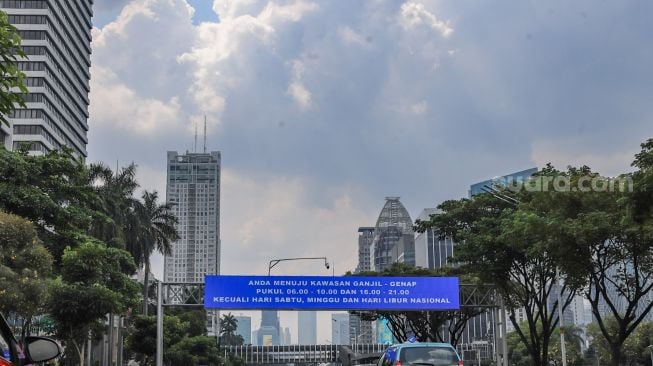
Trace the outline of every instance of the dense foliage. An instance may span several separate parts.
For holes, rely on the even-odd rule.
[[[12,289],[13,305],[3,303],[3,311],[13,312],[25,321],[24,335],[28,335],[31,317],[47,312],[54,325],[53,331],[66,347],[65,361],[74,364],[84,357],[86,340],[104,333],[103,325],[107,314],[129,314],[142,299],[139,295],[144,288],[131,278],[135,273],[138,265],[149,267],[149,257],[155,249],[169,251],[169,242],[177,238],[174,217],[170,216],[169,206],[158,204],[156,192],[144,192],[142,202],[133,196],[138,184],[135,179],[135,164],[114,172],[102,164],[87,166],[74,158],[68,150],[52,152],[42,156],[32,156],[24,152],[11,152],[0,148],[0,210],[9,214],[0,216],[0,235],[5,237],[0,268],[0,282],[7,282],[6,290]]]
[[[626,341],[649,314],[653,305],[648,296],[653,287],[653,144],[651,139],[644,143],[633,164],[637,170],[614,179],[606,179],[586,166],[559,171],[548,165],[526,183],[530,189],[512,190],[505,187],[494,187],[489,193],[466,199],[447,201],[438,206],[443,212],[432,216],[429,221],[416,223],[419,230],[432,229],[442,237],[451,237],[458,243],[454,259],[460,263],[460,269],[485,281],[492,281],[500,292],[508,308],[511,320],[521,341],[534,365],[548,365],[551,358],[550,348],[558,322],[557,312],[561,306],[564,311],[576,293],[584,296],[590,304],[599,330],[609,346],[612,366],[624,364],[623,349]],[[524,309],[527,323],[518,323],[516,315],[517,309]],[[555,189],[558,181],[567,182],[567,190]],[[607,318],[614,319],[615,326],[607,326]],[[556,298],[558,293],[562,294],[560,303]]]
[[[351,311],[365,321],[374,321],[378,319],[385,319],[394,337],[398,342],[405,342],[412,334],[419,342],[426,342],[430,341],[443,342],[448,341],[454,345],[458,343],[464,330],[468,320],[488,310],[482,307],[466,307],[459,310],[451,311]],[[390,267],[381,272],[362,272],[355,275],[362,276],[386,276],[390,277],[409,276],[417,277],[434,276],[459,276],[464,283],[473,284],[479,282],[476,278],[461,272],[456,268],[444,268],[432,270],[412,267],[402,263],[393,263]],[[446,340],[443,333],[447,334]]]
[[[6,118],[14,109],[15,105],[25,106],[25,104],[21,94],[15,92],[17,88],[21,93],[26,93],[27,89],[24,84],[25,75],[18,69],[16,62],[25,55],[21,47],[21,40],[16,28],[9,23],[7,14],[0,10],[0,124],[10,125]]]

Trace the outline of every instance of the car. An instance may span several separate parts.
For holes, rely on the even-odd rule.
[[[443,343],[427,342],[423,343],[417,342],[408,342],[406,343],[393,345],[386,349],[375,366],[407,366],[411,365],[432,366],[463,366],[462,359],[452,345],[447,343]]]
[[[40,362],[44,362],[56,358],[61,354],[61,350],[58,344],[49,338],[32,336],[25,337],[25,352],[22,351],[7,322],[3,315],[0,313],[0,366],[22,366]]]

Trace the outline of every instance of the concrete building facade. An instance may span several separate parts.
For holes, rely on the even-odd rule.
[[[345,313],[333,313],[331,319],[332,317],[332,335],[331,340],[332,344],[337,345],[346,345],[350,344],[349,331],[349,314]]]
[[[170,150],[167,154],[167,171],[166,202],[172,205],[172,210],[178,221],[176,227],[180,238],[171,244],[171,254],[164,257],[164,281],[170,283],[204,283],[204,275],[220,274],[220,191],[221,153],[216,151],[208,153],[191,153],[181,154]],[[219,332],[219,313],[215,311],[208,311],[207,330],[211,337]]]
[[[205,274],[220,274],[220,184],[221,156],[220,152],[202,153],[189,153],[182,155],[170,150],[167,154],[167,177],[166,198],[168,203],[172,205],[173,211],[178,220],[177,228],[180,238],[172,244],[172,253],[164,258],[164,278],[165,282],[203,283]]]
[[[16,66],[26,75],[25,84],[29,92],[24,97],[26,108],[19,108],[7,116],[10,126],[1,126],[0,131],[0,139],[3,145],[10,149],[27,148],[32,154],[42,154],[65,146],[71,149],[74,155],[83,158],[87,156],[86,147],[87,143],[89,94],[92,16],[93,0],[62,0],[58,1],[36,0],[0,0],[0,9],[8,15],[9,22],[17,28],[21,37],[22,48],[28,59],[20,59]]]

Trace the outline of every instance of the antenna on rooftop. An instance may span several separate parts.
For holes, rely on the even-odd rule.
[[[197,151],[197,123],[195,120],[194,125],[195,130],[194,139],[194,147],[193,152],[196,153]]]
[[[203,149],[203,153],[206,153],[206,142],[207,126],[206,115],[204,115],[204,140]]]

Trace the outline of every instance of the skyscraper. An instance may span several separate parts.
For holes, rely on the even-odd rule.
[[[258,341],[258,345],[267,346],[276,345],[280,345],[281,340],[280,337],[282,336],[281,331],[278,315],[276,310],[263,310],[262,313],[261,324],[257,335]]]
[[[317,344],[317,315],[315,311],[298,311],[298,344],[303,345],[308,345]]]
[[[375,227],[359,227],[358,232],[358,264],[355,273],[358,273],[373,270],[372,265],[372,247],[374,240]],[[361,320],[360,316],[355,314],[349,314],[349,336],[353,344],[373,344],[374,342],[373,322]]]
[[[415,242],[415,250],[416,266],[431,269],[447,267],[451,265],[451,257],[453,256],[454,244],[452,238],[440,238],[431,227],[425,231],[416,235]],[[422,211],[417,220],[428,221],[431,215],[437,214],[437,209],[433,208],[427,208]]]
[[[333,313],[332,316],[332,344],[342,345],[346,345],[350,344],[349,333],[349,314],[345,313]]]
[[[290,331],[291,330],[287,327],[285,327],[283,331],[282,344],[283,345],[291,345],[292,343],[292,339]]]
[[[386,197],[386,202],[378,217],[374,232],[371,257],[374,259],[373,265],[375,271],[380,272],[389,267],[395,262],[404,263],[411,266],[415,266],[415,245],[414,238],[413,223],[410,216],[398,197]]]
[[[167,154],[167,177],[166,198],[178,220],[177,229],[180,238],[171,244],[171,254],[164,257],[164,281],[171,283],[203,283],[205,274],[220,274],[220,184],[221,156],[220,152],[179,154],[170,150]],[[210,336],[218,332],[218,311],[209,311],[207,329]]]
[[[237,321],[237,328],[235,333],[242,336],[244,341],[243,344],[248,345],[252,344],[252,338],[251,317],[242,315],[240,316],[234,316]]]
[[[471,185],[469,191],[469,196],[471,197],[485,192],[489,192],[498,185],[510,188],[518,188],[518,186],[526,181],[539,170],[534,167],[506,175],[487,180]]]
[[[371,262],[371,249],[374,239],[374,227],[360,227],[358,230],[359,235],[358,240],[358,264],[356,269],[356,273],[362,272],[369,271],[373,270]]]
[[[28,58],[18,62],[18,68],[26,74],[25,84],[29,92],[24,97],[27,107],[18,109],[7,116],[11,127],[1,126],[0,139],[4,146],[10,149],[16,149],[24,145],[33,153],[44,153],[67,145],[79,157],[87,157],[86,146],[87,142],[89,93],[92,16],[93,0],[65,1],[27,0],[0,0],[0,9],[8,14],[9,22],[18,29],[22,40],[22,49]]]

